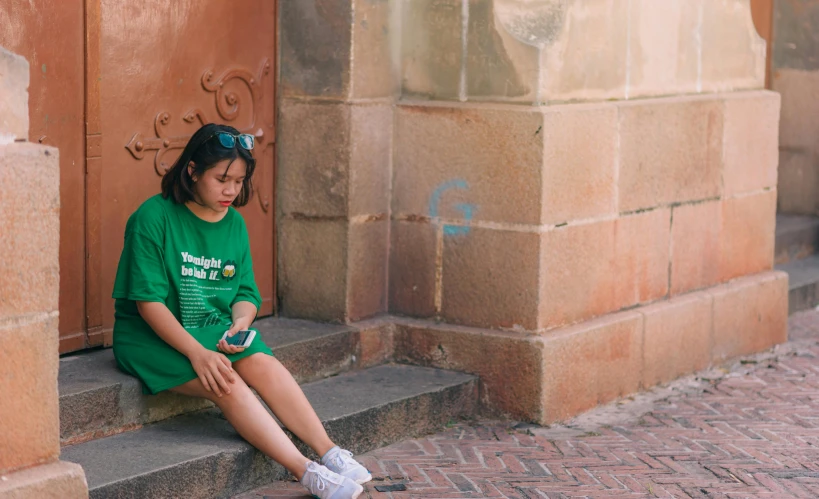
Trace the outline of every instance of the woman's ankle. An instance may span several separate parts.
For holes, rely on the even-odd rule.
[[[272,459],[281,465],[296,478],[300,481],[307,469],[308,465],[312,461],[299,452],[297,451],[284,455],[279,455],[275,457],[267,455]]]
[[[287,470],[294,476],[300,483],[307,469],[308,465],[311,461],[305,458],[305,459],[301,465],[297,466],[292,469]]]
[[[319,461],[329,452],[337,446],[335,443],[328,439],[320,445],[318,445],[313,449],[319,457]]]

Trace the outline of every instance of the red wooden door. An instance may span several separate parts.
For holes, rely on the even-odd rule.
[[[113,302],[110,298],[127,218],[145,199],[159,192],[161,175],[171,165],[192,133],[205,122],[223,122],[256,136],[257,171],[254,178],[255,198],[241,210],[248,226],[257,281],[263,298],[261,316],[275,312],[275,108],[276,2],[272,0],[144,0],[136,3],[117,0],[11,0],[0,5],[0,20],[14,29],[0,30],[0,44],[26,57],[31,63],[31,138],[61,149],[61,353],[110,342],[113,323]]]
[[[96,342],[101,343],[103,338],[87,338],[85,314],[85,209],[84,70],[84,27],[83,0],[4,0],[0,5],[0,46],[25,57],[30,65],[29,108],[29,141],[59,147],[60,163],[60,289],[59,310],[60,350],[64,352],[79,349]]]

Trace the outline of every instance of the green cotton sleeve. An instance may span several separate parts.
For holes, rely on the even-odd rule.
[[[169,292],[169,283],[165,268],[164,252],[152,239],[138,232],[130,232],[125,239],[125,243],[118,267],[114,289],[113,298],[137,301],[166,303]]]
[[[246,231],[244,231],[244,242],[242,252],[242,256],[239,271],[239,287],[236,296],[232,302],[231,307],[236,303],[242,301],[246,301],[254,304],[259,311],[261,304],[261,297],[257,286],[255,280],[251,255],[248,237]]]

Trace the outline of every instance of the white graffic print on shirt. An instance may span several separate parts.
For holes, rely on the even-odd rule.
[[[233,288],[209,285],[220,281],[225,271],[221,271],[223,264],[222,260],[203,256],[196,257],[187,252],[181,252],[182,263],[179,296],[179,301],[182,325],[187,329],[193,329],[210,326],[219,325],[222,321],[220,312],[211,305],[209,299],[216,297],[218,292],[229,291]],[[231,265],[228,273],[231,279],[235,273],[235,262],[229,262]]]

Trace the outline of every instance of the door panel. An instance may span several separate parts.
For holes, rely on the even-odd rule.
[[[28,140],[59,148],[60,162],[60,288],[59,311],[60,351],[65,352],[86,347],[85,297],[85,228],[84,85],[84,29],[83,0],[4,0],[0,5],[0,45],[26,58],[30,65],[29,110],[30,124]]]
[[[274,281],[274,205],[273,199],[274,166],[273,141],[275,134],[272,117],[274,108],[275,2],[264,0],[225,2],[221,0],[148,0],[136,5],[115,0],[102,0],[99,44],[101,157],[98,189],[89,189],[89,206],[98,212],[98,241],[88,242],[99,246],[99,300],[101,323],[88,325],[100,327],[107,334],[113,326],[113,304],[110,296],[123,241],[123,232],[128,216],[147,198],[159,192],[161,175],[173,162],[192,133],[205,122],[223,122],[257,136],[256,196],[242,211],[248,226],[257,279],[265,304],[261,313],[273,313]]]

